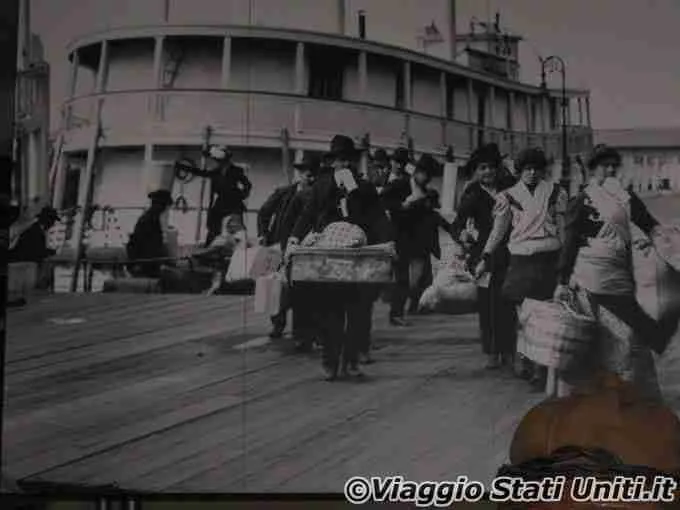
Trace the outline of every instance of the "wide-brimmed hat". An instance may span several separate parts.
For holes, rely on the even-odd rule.
[[[404,164],[410,162],[410,158],[409,149],[402,147],[400,147],[395,150],[391,156],[392,160],[398,163],[402,163]]]
[[[549,166],[549,161],[545,153],[541,148],[535,147],[523,149],[516,158],[515,165],[516,169],[521,172],[524,168],[529,167],[539,170],[544,170]]]
[[[587,166],[589,170],[592,170],[605,161],[613,161],[616,166],[620,166],[622,162],[622,157],[618,150],[605,144],[598,144],[593,149],[588,159]]]
[[[306,152],[303,157],[301,161],[293,165],[295,169],[302,171],[309,171],[314,174],[318,174],[322,165],[322,158],[318,154]]]
[[[356,147],[353,139],[345,135],[335,135],[331,141],[330,148],[328,155],[329,157],[336,158],[346,159],[350,161],[353,161],[359,158],[360,151]]]
[[[47,221],[56,222],[60,221],[60,217],[58,213],[55,208],[48,206],[44,206],[36,216],[36,218],[42,221]]]
[[[385,164],[389,163],[389,157],[387,153],[384,149],[380,148],[376,149],[373,155],[373,161],[376,163],[381,164]]]
[[[438,174],[441,168],[440,163],[431,155],[426,153],[421,155],[415,166],[414,172],[423,172],[430,178]]]
[[[173,205],[174,201],[170,192],[170,191],[162,189],[164,190],[156,190],[149,193],[148,197],[152,202],[165,205]]]
[[[477,148],[471,156],[470,160],[475,169],[478,166],[483,163],[489,164],[491,166],[498,167],[502,165],[503,160],[503,156],[500,151],[499,146],[495,143],[488,143]]]

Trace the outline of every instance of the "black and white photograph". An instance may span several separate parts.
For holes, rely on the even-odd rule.
[[[538,463],[638,467],[675,475],[680,473],[680,72],[680,1],[666,0],[2,0],[3,64],[0,147],[4,298],[0,364],[2,493],[271,494],[343,494],[352,477],[399,477],[419,483],[467,478],[489,487],[500,473],[529,473]]]

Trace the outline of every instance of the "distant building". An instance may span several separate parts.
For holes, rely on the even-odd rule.
[[[640,129],[600,130],[594,132],[595,143],[604,143],[616,148],[622,153],[623,159],[622,175],[626,184],[632,186],[633,190],[642,195],[670,194],[680,192],[680,128],[648,128]]]
[[[43,46],[39,37],[27,32],[24,36],[25,24],[20,29],[16,101],[15,106],[15,136],[18,170],[13,176],[13,197],[22,207],[23,213],[29,218],[40,208],[49,202],[49,150],[50,104],[49,99],[50,79],[50,69],[43,56]]]

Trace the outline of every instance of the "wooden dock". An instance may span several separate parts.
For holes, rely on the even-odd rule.
[[[375,323],[376,364],[368,366],[366,382],[322,382],[317,355],[294,355],[286,341],[268,341],[266,318],[252,314],[252,297],[93,294],[51,296],[9,314],[8,408],[5,426],[6,472],[15,479],[89,485],[117,484],[126,489],[181,492],[339,492],[349,476],[400,474],[415,480],[448,479],[461,475],[487,482],[504,461],[513,432],[520,417],[542,397],[508,374],[484,370],[477,334],[476,316],[419,316],[411,329],[394,329],[387,326],[385,306],[377,307]],[[674,368],[675,349],[661,367],[670,402],[680,407],[680,366]]]

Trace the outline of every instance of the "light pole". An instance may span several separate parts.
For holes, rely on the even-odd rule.
[[[560,183],[568,194],[570,189],[570,169],[568,149],[567,124],[567,115],[568,103],[566,91],[566,66],[564,61],[561,57],[552,55],[545,58],[539,57],[541,64],[541,87],[547,94],[546,73],[555,71],[554,65],[558,64],[561,77],[561,123],[562,167],[562,177]]]

